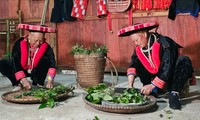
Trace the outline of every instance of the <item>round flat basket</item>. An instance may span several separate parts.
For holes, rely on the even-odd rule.
[[[131,4],[131,0],[107,0],[107,10],[110,12],[123,12],[127,10],[130,6]]]
[[[2,97],[1,95],[2,99],[8,101],[8,102],[17,103],[24,104],[22,103],[26,104],[30,103],[33,104],[40,103],[46,101],[45,99],[36,98],[32,96],[24,96],[21,98],[16,98],[15,96],[21,95],[20,94],[24,91],[13,91],[15,92],[10,91],[12,92],[7,92],[3,94],[2,93]],[[57,95],[57,99],[61,99],[67,97],[69,93],[70,92],[65,92],[65,93]]]
[[[86,96],[84,94],[83,96],[83,101],[88,105],[91,107],[96,109],[99,110],[107,112],[116,113],[125,113],[123,114],[130,113],[137,113],[142,112],[151,108],[156,104],[156,98],[153,96],[148,96],[149,99],[146,104],[142,105],[133,105],[127,106],[129,105],[124,106],[118,105],[120,106],[112,105],[105,105],[95,104],[90,102],[86,100]]]

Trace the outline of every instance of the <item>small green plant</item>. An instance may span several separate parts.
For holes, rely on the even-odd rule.
[[[96,115],[93,120],[100,120]]]
[[[71,53],[72,55],[81,54],[90,54],[94,53],[103,54],[107,54],[108,53],[108,49],[106,45],[102,45],[98,46],[99,45],[95,44],[90,48],[86,48],[82,45],[76,44],[72,47]]]

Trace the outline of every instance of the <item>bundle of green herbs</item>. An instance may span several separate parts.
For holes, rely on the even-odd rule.
[[[83,54],[90,54],[94,53],[101,54],[107,54],[108,53],[108,49],[106,45],[99,45],[95,44],[91,47],[87,48],[82,45],[76,44],[72,47],[71,53],[72,55]]]
[[[24,97],[22,96],[32,96],[32,97],[40,99],[42,101],[43,101],[39,107],[39,109],[46,108],[44,107],[48,107],[52,108],[55,107],[56,103],[55,100],[56,100],[58,95],[61,94],[63,94],[67,92],[73,92],[72,90],[74,89],[67,87],[63,85],[58,85],[60,86],[57,86],[53,88],[49,89],[41,88],[31,88],[31,90],[22,92],[21,93],[20,95],[15,96],[16,99],[20,99]]]
[[[86,90],[88,94],[87,93],[86,100],[87,100],[92,103],[99,104],[101,104],[102,100],[107,101],[114,103],[120,103],[118,104],[122,103],[124,104],[135,103],[141,103],[141,104],[146,102],[146,98],[137,90],[134,88],[124,90],[123,93],[120,93],[115,95],[114,89],[113,87],[109,87],[105,84],[103,83],[101,83],[97,85],[96,86],[87,88]]]

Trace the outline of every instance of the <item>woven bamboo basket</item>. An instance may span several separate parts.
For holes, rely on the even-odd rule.
[[[34,104],[41,103],[47,100],[39,98],[36,98],[32,96],[24,96],[21,98],[15,98],[15,96],[19,95],[24,91],[10,91],[8,92],[7,92],[3,94],[1,95],[3,96],[1,96],[3,100],[5,100],[9,102],[23,104]],[[67,92],[66,92],[62,94],[60,94],[56,96],[57,100],[64,98],[66,98],[70,95],[69,94],[70,91],[69,91]]]
[[[84,54],[77,54],[79,55],[74,55],[75,63],[75,68],[77,72],[77,81],[80,86],[84,88],[87,87],[95,86],[96,85],[103,82],[104,76],[104,72],[106,60],[105,55],[101,54],[92,54],[88,55]]]
[[[155,97],[150,95],[149,97],[148,95],[148,101],[144,104],[137,104],[139,105],[135,104],[122,105],[110,104],[111,103],[107,104],[95,104],[90,102],[86,100],[87,93],[83,93],[83,100],[85,103],[87,105],[95,109],[107,112],[116,113],[136,113],[145,111],[153,107],[156,103],[156,99]],[[116,86],[118,82],[118,73],[116,68],[112,61],[107,57],[103,57],[108,61],[108,67],[110,68],[112,79],[112,86],[110,86],[115,88],[115,92],[118,93],[124,92],[123,91],[127,88],[116,88]],[[114,69],[115,76],[115,80],[114,77],[113,70],[111,69]]]
[[[156,104],[156,98],[153,96],[148,96],[149,100],[146,104],[142,105],[134,105],[134,106],[132,105],[128,106],[130,105],[122,106],[109,105],[95,104],[90,102],[86,100],[86,95],[83,95],[83,100],[86,104],[87,105],[95,109],[106,112],[117,113],[121,113],[125,114],[130,113],[137,113],[146,111],[151,108]]]
[[[131,0],[107,0],[107,10],[110,12],[123,12],[127,10],[130,6],[131,4]]]

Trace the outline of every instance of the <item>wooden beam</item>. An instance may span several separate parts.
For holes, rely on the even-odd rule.
[[[41,19],[39,18],[28,18],[30,19],[26,18],[28,19],[23,19],[23,23],[40,23]]]
[[[164,16],[168,16],[168,10],[159,10],[161,11],[156,10],[152,10],[150,11],[137,11],[133,12],[132,16],[133,18],[140,17],[153,17]],[[122,12],[124,13],[112,13],[111,16],[112,19],[122,19],[127,18],[129,17],[127,12]],[[96,20],[107,19],[107,17],[100,17],[100,18],[96,16],[85,16],[85,19],[83,20]],[[182,13],[178,14],[179,15],[188,15],[189,13],[180,14]]]

